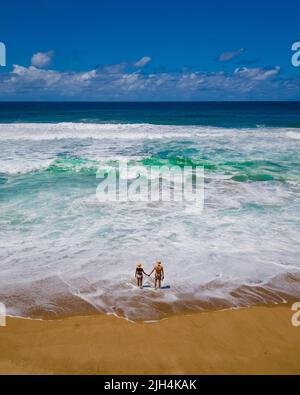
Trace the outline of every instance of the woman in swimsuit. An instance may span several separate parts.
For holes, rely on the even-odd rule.
[[[164,279],[164,269],[160,261],[157,261],[155,266],[151,273],[149,275],[150,277],[152,273],[155,272],[155,289],[159,288],[161,287],[161,283]]]
[[[148,277],[148,274],[144,272],[144,271],[143,267],[141,263],[139,263],[136,268],[136,272],[135,275],[137,282],[137,286],[139,286],[142,290],[143,286],[143,274],[147,275]]]

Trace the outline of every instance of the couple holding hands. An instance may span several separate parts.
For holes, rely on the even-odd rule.
[[[142,290],[143,286],[143,275],[150,276],[154,273],[155,273],[155,289],[159,288],[161,287],[161,283],[164,279],[164,269],[162,264],[161,261],[157,261],[153,269],[150,274],[145,273],[143,266],[141,263],[137,264],[135,276],[137,281],[137,286],[139,286]]]

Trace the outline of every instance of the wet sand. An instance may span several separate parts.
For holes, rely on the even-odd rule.
[[[68,318],[52,321],[37,321],[12,318],[7,318],[7,327],[0,327],[0,374],[187,374],[300,374],[300,327],[293,327],[291,322],[292,314],[290,305],[272,307],[263,307],[175,316],[157,323],[132,323],[111,316],[101,315]]]

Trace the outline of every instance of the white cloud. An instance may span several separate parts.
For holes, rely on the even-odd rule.
[[[137,67],[142,67],[144,66],[151,61],[151,57],[147,56],[142,57],[139,61],[137,61],[134,65]]]
[[[241,68],[237,68],[234,73],[234,74],[239,76],[242,77],[248,78],[259,81],[263,81],[274,76],[278,75],[280,71],[280,66],[275,66],[277,67],[269,69],[255,68],[249,68],[245,67]]]
[[[39,52],[33,55],[31,61],[31,65],[35,67],[40,68],[46,67],[50,65],[52,58],[54,55],[54,51],[50,51],[46,52]]]

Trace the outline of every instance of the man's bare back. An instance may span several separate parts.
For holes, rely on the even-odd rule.
[[[164,270],[163,266],[159,260],[150,274],[151,275],[154,271],[155,275],[155,287],[156,289],[161,287],[161,283],[164,279]]]

